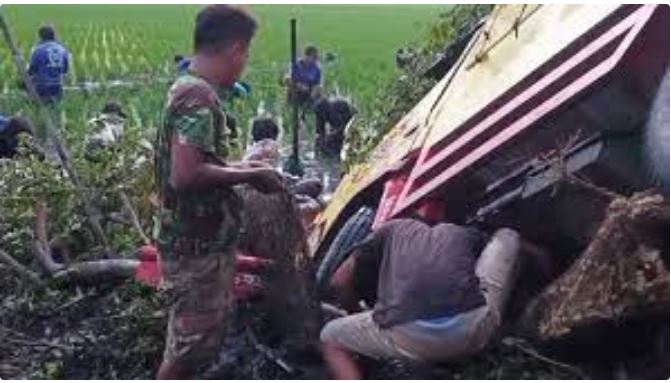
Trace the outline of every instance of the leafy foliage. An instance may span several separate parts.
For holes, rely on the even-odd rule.
[[[440,15],[439,21],[432,26],[428,39],[423,42],[418,49],[409,49],[414,53],[414,57],[410,63],[401,69],[396,79],[386,86],[379,88],[377,96],[372,103],[355,121],[353,126],[348,132],[347,142],[349,146],[346,155],[346,168],[366,160],[368,154],[405,114],[436,84],[437,80],[428,77],[424,74],[440,53],[453,41],[459,36],[464,33],[487,14],[492,6],[485,5],[456,5]]]
[[[85,258],[99,251],[86,219],[80,195],[58,163],[44,159],[38,152],[29,150],[33,138],[23,137],[19,155],[14,160],[0,160],[0,196],[0,227],[4,228],[1,243],[2,247],[22,261],[29,263],[32,258],[30,254],[35,216],[35,205],[38,199],[44,199],[48,207],[48,220],[47,235],[53,241],[64,241]],[[106,231],[116,251],[120,253],[132,249],[139,241],[139,237],[130,224],[115,223],[108,219],[112,215],[123,216],[124,211],[119,192],[127,193],[147,231],[151,222],[152,206],[150,201],[153,185],[151,145],[147,137],[150,133],[137,126],[129,126],[120,142],[110,149],[93,152],[86,147],[86,140],[66,133],[65,140],[70,148],[73,165],[88,193],[102,213]]]

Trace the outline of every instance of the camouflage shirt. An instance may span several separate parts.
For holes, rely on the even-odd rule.
[[[193,190],[178,193],[169,183],[172,156],[170,139],[174,137],[180,141],[200,149],[210,163],[222,163],[221,155],[225,155],[227,149],[222,139],[225,129],[225,115],[221,109],[221,104],[214,89],[204,80],[191,74],[185,74],[176,80],[168,92],[168,98],[161,127],[158,131],[156,145],[155,174],[158,197],[161,204],[155,225],[155,234],[164,261],[173,261],[182,256],[194,257],[215,253],[228,252],[236,241],[240,224],[241,203],[231,187],[221,187]]]

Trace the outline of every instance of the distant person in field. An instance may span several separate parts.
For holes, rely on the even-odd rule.
[[[252,144],[246,151],[243,159],[249,161],[259,161],[267,163],[270,167],[277,168],[280,164],[280,156],[279,145],[277,141],[279,134],[279,127],[273,118],[266,116],[260,116],[253,119],[251,128]]]
[[[39,29],[38,34],[40,41],[32,49],[30,61],[27,72],[31,79],[41,100],[46,103],[53,103],[61,99],[63,93],[62,80],[64,75],[68,73],[69,67],[69,52],[63,44],[57,41],[55,32],[53,26],[43,26]]]
[[[34,131],[32,125],[28,119],[21,117],[7,117],[0,114],[0,158],[13,159],[18,151],[19,142],[21,134],[33,135]]]
[[[164,356],[156,377],[163,379],[189,379],[216,360],[226,333],[226,317],[230,307],[230,290],[233,279],[234,256],[241,223],[241,201],[232,187],[239,184],[247,184],[264,193],[272,193],[284,189],[282,176],[272,168],[249,162],[233,163],[218,155],[227,152],[221,137],[225,129],[225,116],[216,88],[232,86],[246,67],[250,44],[257,28],[256,20],[244,9],[227,5],[211,5],[202,9],[195,18],[194,50],[188,72],[179,77],[169,89],[162,126],[158,129],[155,147],[155,175],[159,205],[156,234],[164,277],[163,284],[171,299]]]
[[[318,101],[315,106],[316,129],[315,130],[315,149],[322,154],[332,157],[338,157],[342,149],[344,141],[346,127],[357,111],[351,102],[346,98],[339,96],[323,97]]]
[[[91,150],[104,149],[114,146],[120,139],[124,131],[127,117],[120,104],[116,102],[107,102],[104,106],[100,113],[87,122],[91,130],[91,134],[87,139],[87,148]]]
[[[280,130],[275,120],[271,117],[264,114],[253,119],[251,128],[252,144],[247,149],[243,158],[246,161],[259,161],[267,164],[275,168],[279,167],[281,162],[281,157],[278,140]],[[316,216],[321,211],[323,207],[319,200],[323,190],[323,184],[319,179],[313,178],[307,178],[299,179],[286,174],[286,180],[289,186],[289,190],[294,196],[302,220],[305,226],[309,227]]]
[[[311,108],[321,96],[322,76],[322,71],[317,47],[313,45],[308,45],[304,52],[304,56],[300,58],[291,66],[291,70],[285,80],[288,87],[288,100],[290,104],[295,104],[305,108]]]
[[[191,61],[189,57],[186,57],[180,54],[174,56],[174,61],[177,67],[177,71],[179,75],[184,74],[188,71]]]

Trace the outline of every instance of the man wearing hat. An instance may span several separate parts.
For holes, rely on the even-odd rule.
[[[7,117],[0,114],[0,158],[12,159],[18,153],[19,141],[19,135],[24,134],[33,135],[34,129],[31,122],[27,118],[19,116]]]
[[[120,105],[116,102],[107,102],[104,106],[100,113],[88,122],[94,134],[87,139],[87,147],[92,150],[99,149],[105,149],[114,145],[120,138],[123,133],[125,121],[127,117]]]

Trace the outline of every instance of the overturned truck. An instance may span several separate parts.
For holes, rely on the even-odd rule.
[[[650,368],[668,377],[669,279],[668,265],[669,121],[669,6],[662,5],[500,5],[472,31],[460,54],[446,68],[441,80],[382,140],[365,163],[355,166],[344,177],[325,211],[317,218],[309,240],[314,259],[320,263],[316,281],[323,287],[339,264],[348,256],[348,248],[385,220],[417,214],[427,219],[474,225],[488,232],[504,226],[517,230],[523,239],[524,269],[507,314],[513,327],[557,351],[582,349],[586,355],[594,348],[623,351],[621,357],[655,349],[663,363]],[[598,353],[605,358],[618,358]]]

